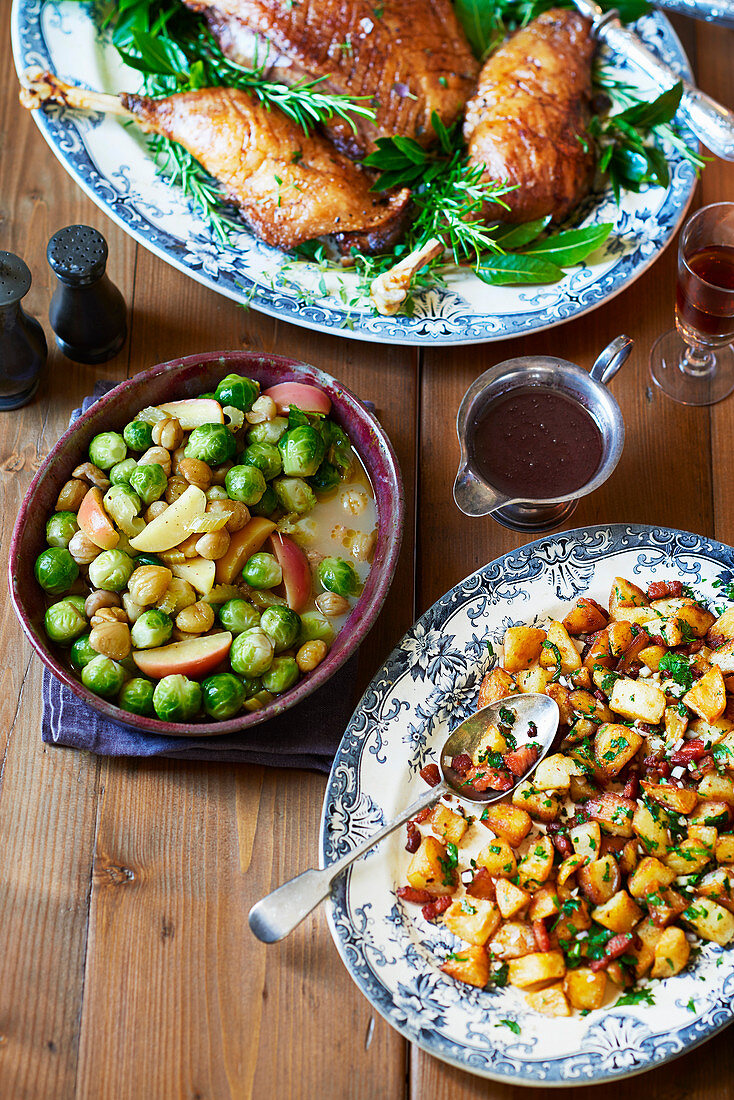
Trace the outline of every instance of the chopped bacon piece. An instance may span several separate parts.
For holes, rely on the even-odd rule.
[[[554,846],[559,853],[565,858],[570,857],[573,853],[573,847],[571,841],[567,836],[558,833],[554,833],[551,838]]]
[[[693,655],[701,650],[704,645],[704,639],[697,639],[683,646],[679,647],[677,651],[689,655]]]
[[[443,896],[435,899],[423,906],[421,911],[424,919],[432,921],[448,909],[452,902],[451,896]]]
[[[701,738],[693,738],[682,745],[670,758],[670,763],[674,766],[687,766],[689,763],[700,760],[706,754],[706,750],[704,742]]]
[[[540,747],[536,744],[525,744],[513,751],[505,754],[504,761],[509,770],[517,777],[523,777],[537,760],[540,754]]]
[[[437,764],[433,763],[429,763],[429,764],[420,769],[419,773],[421,777],[429,786],[434,787],[441,781],[440,773]]]
[[[665,647],[666,643],[664,638],[658,634],[654,634],[650,636],[650,644],[653,645]]]
[[[397,896],[402,900],[418,904],[423,904],[435,901],[435,896],[425,889],[418,889],[411,886],[399,887],[396,891]]]
[[[503,769],[498,769],[487,767],[473,768],[466,774],[466,784],[479,792],[489,789],[500,791],[508,791],[515,785],[509,773]]]
[[[602,835],[600,849],[600,857],[610,853],[615,853],[619,855],[627,842],[627,838],[619,836]]]
[[[408,821],[406,825],[407,835],[407,840],[404,848],[410,853],[415,853],[421,845],[421,834],[417,827],[412,821]]]
[[[479,867],[475,872],[472,881],[466,888],[466,893],[472,896],[488,900],[495,900],[496,894],[495,884],[487,868],[485,867]]]
[[[452,761],[452,767],[454,771],[463,776],[467,774],[472,765],[471,757],[465,753],[460,753],[455,756]]]
[[[671,771],[670,763],[654,755],[643,758],[643,770],[646,776],[650,778],[666,778],[670,777]]]
[[[538,951],[541,952],[548,952],[551,948],[551,943],[549,934],[547,928],[542,920],[536,920],[532,922],[532,927]]]
[[[605,955],[600,959],[591,961],[589,965],[591,970],[596,971],[604,969],[614,960],[625,954],[630,947],[639,947],[641,942],[639,936],[633,932],[621,933],[611,938],[604,947]]]
[[[623,791],[623,797],[634,800],[638,799],[639,791],[639,779],[637,775],[631,775],[626,782]]]
[[[421,824],[431,814],[433,810],[433,806],[428,806],[418,812],[411,821],[416,825]]]
[[[683,583],[677,579],[672,581],[656,581],[652,582],[648,585],[647,594],[648,599],[653,600],[672,597],[678,598],[682,596],[683,592]]]

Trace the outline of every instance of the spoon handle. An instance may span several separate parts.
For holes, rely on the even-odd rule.
[[[433,804],[450,788],[443,781],[425,792],[399,815],[339,859],[323,869],[310,869],[282,885],[254,905],[249,914],[249,925],[255,936],[264,943],[277,942],[289,934],[323,900],[330,894],[333,881],[357,859],[421,810]]]

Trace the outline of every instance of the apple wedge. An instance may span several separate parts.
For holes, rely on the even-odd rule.
[[[204,596],[208,595],[214,586],[216,570],[215,562],[202,558],[196,558],[180,563],[172,564],[171,569],[174,575],[190,583],[198,593]]]
[[[293,611],[300,613],[306,606],[311,596],[312,584],[311,572],[308,561],[302,549],[289,537],[276,532],[270,539],[273,553],[282,568],[284,586],[288,605]]]
[[[248,558],[258,551],[275,528],[275,523],[263,517],[253,517],[242,530],[232,533],[229,547],[226,553],[216,561],[216,580],[218,584],[231,584],[240,573]]]
[[[207,504],[206,494],[196,486],[190,485],[174,503],[169,506],[163,513],[148,523],[142,532],[129,542],[133,550],[149,552],[161,552],[173,548],[189,536],[191,529],[190,525],[195,517],[205,512]]]
[[[147,676],[158,679],[168,675],[177,674],[199,677],[208,675],[227,657],[232,641],[232,635],[229,631],[216,634],[195,637],[160,647],[143,650],[134,650],[132,655],[136,665]]]
[[[87,538],[97,546],[105,550],[116,548],[120,537],[104,508],[102,491],[97,487],[89,489],[82,501],[77,516],[77,521],[80,529]]]
[[[211,398],[201,398],[197,399],[187,399],[165,403],[157,406],[171,417],[178,419],[183,430],[190,430],[209,423],[224,424],[224,416],[222,408],[218,401]]]
[[[275,403],[279,415],[287,414],[291,404],[302,411],[328,415],[331,409],[331,401],[328,395],[318,387],[303,383],[293,382],[282,382],[264,391],[263,396],[269,396]]]

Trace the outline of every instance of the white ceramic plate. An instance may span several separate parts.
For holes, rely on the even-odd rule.
[[[158,178],[144,138],[134,129],[102,115],[53,108],[33,113],[42,134],[68,172],[102,210],[149,250],[205,285],[241,303],[293,323],[354,338],[404,344],[447,345],[497,340],[549,328],[588,312],[616,295],[644,272],[672,239],[689,205],[695,184],[695,172],[671,146],[666,150],[672,175],[668,190],[651,186],[638,195],[625,193],[618,209],[610,189],[588,198],[573,223],[588,226],[612,220],[616,230],[591,262],[573,267],[558,285],[491,288],[462,268],[448,274],[446,287],[427,290],[418,297],[413,316],[380,317],[364,301],[351,305],[357,289],[352,277],[320,272],[314,265],[298,262],[258,240],[244,227],[227,248],[222,247],[205,220],[191,208],[181,192]],[[65,0],[14,0],[12,15],[13,51],[18,72],[34,66],[49,68],[65,80],[108,92],[137,91],[141,77],[121,63],[107,31],[100,29],[92,4]],[[666,18],[657,12],[640,20],[636,28],[650,48],[686,77],[691,75],[684,51]],[[614,66],[619,77],[651,98],[657,93],[644,75],[618,61]]]
[[[322,865],[333,861],[400,811],[426,789],[418,770],[432,760],[450,730],[475,709],[480,679],[491,665],[486,642],[500,643],[507,626],[547,621],[578,595],[588,595],[606,605],[613,577],[621,574],[644,588],[651,579],[680,579],[720,607],[730,606],[721,589],[734,581],[734,549],[699,536],[665,528],[615,525],[581,529],[548,536],[492,562],[450,590],[414,625],[371,682],[348,727],[333,766],[324,803],[321,842]],[[716,1033],[731,1021],[734,990],[734,953],[707,943],[693,968],[671,979],[648,983],[655,1005],[612,1006],[584,1017],[550,1018],[531,1012],[518,989],[480,990],[454,981],[439,970],[439,963],[460,943],[443,925],[424,922],[418,907],[398,901],[394,890],[405,883],[408,861],[403,828],[349,870],[330,902],[329,922],[334,941],[354,981],[378,1011],[409,1040],[442,1059],[479,1075],[511,1083],[544,1087],[603,1082],[641,1072],[679,1055]]]

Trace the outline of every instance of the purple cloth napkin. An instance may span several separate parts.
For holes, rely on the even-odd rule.
[[[356,672],[357,660],[356,654],[321,688],[298,705],[258,726],[240,733],[200,739],[146,734],[106,719],[82,702],[44,668],[42,738],[45,743],[86,750],[99,755],[145,757],[155,756],[309,769],[327,773],[357,700]],[[84,399],[83,407],[72,412],[71,422],[116,383],[97,381],[92,396]]]

